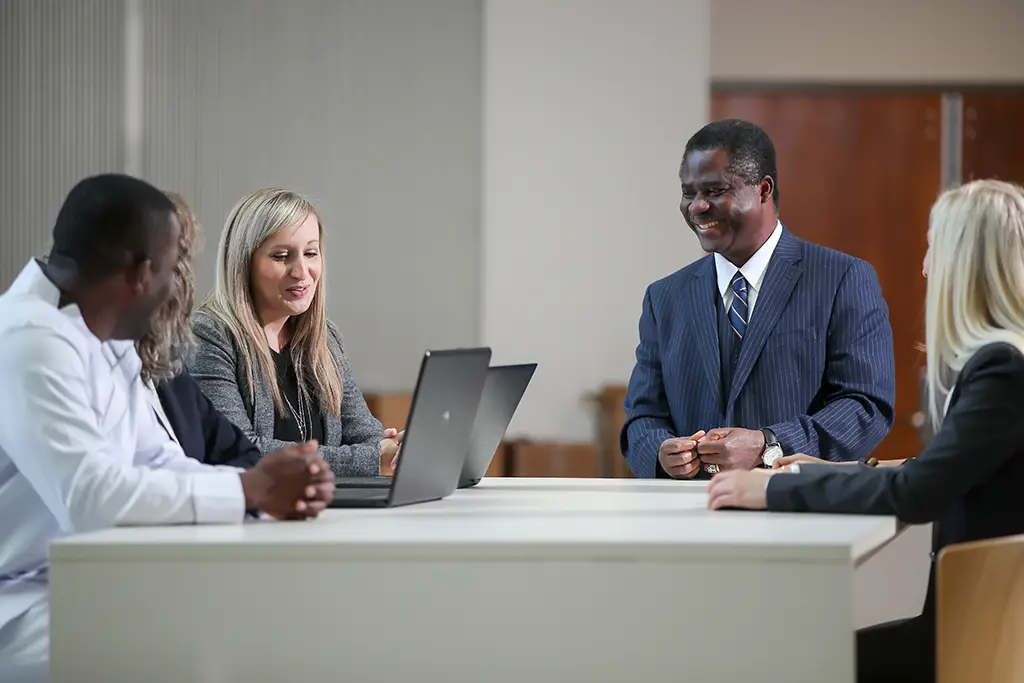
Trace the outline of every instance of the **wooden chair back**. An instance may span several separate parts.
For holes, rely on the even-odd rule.
[[[1021,683],[1024,679],[1024,535],[954,545],[944,548],[939,557],[937,575],[937,679],[939,683]]]

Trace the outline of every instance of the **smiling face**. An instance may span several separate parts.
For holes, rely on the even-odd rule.
[[[312,304],[323,266],[320,245],[320,229],[318,216],[312,213],[300,222],[281,229],[266,240],[253,254],[252,267],[252,283],[254,300],[259,318],[262,322],[303,314]]]
[[[770,175],[751,185],[729,171],[729,158],[726,150],[692,150],[685,156],[680,175],[682,196],[679,210],[706,252],[719,253],[737,266],[742,266],[768,238],[775,226],[776,221],[772,197],[774,182]]]

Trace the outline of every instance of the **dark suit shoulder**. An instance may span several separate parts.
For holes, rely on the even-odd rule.
[[[175,418],[181,420],[189,420],[184,411],[194,414],[204,395],[199,385],[184,366],[180,372],[172,377],[161,380],[156,386],[157,392],[163,402],[164,407],[168,414],[175,413]]]
[[[1003,369],[1015,374],[1019,374],[1024,378],[1024,355],[1019,348],[1010,343],[998,341],[987,344],[978,349],[966,363],[960,373],[961,380],[982,371],[992,369]]]
[[[651,283],[648,289],[652,297],[656,298],[664,293],[680,289],[707,271],[708,268],[713,268],[713,255],[709,254],[696,260],[674,272]]]
[[[965,387],[979,387],[976,381],[985,383],[980,395],[985,402],[992,401],[998,404],[1006,400],[1005,392],[1020,394],[1024,389],[1024,355],[1020,349],[1012,344],[1002,341],[995,341],[980,347],[967,361],[957,376],[950,399],[949,410],[962,401],[970,390]],[[993,379],[1000,388],[993,394]]]
[[[830,271],[837,271],[842,275],[851,267],[856,266],[874,269],[868,262],[864,260],[833,248],[811,242],[800,240],[802,244],[805,266],[813,270]]]
[[[862,284],[872,281],[878,282],[878,278],[876,270],[868,261],[830,247],[799,239],[803,256],[801,260],[804,269],[814,281],[823,284],[827,283],[832,287],[839,287],[841,283],[849,277],[853,277],[856,282]]]
[[[171,377],[161,380],[156,386],[158,393],[161,389],[179,396],[189,394],[202,393],[198,384],[188,370],[186,366],[183,366],[178,373]]]

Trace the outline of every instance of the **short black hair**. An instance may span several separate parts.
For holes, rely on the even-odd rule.
[[[94,282],[110,276],[126,265],[126,258],[138,262],[153,256],[154,245],[164,236],[170,225],[169,221],[156,219],[174,214],[174,204],[166,194],[143,180],[122,174],[102,174],[83,179],[72,188],[60,209],[54,227],[50,262],[69,261],[74,265],[78,277],[87,282]]]
[[[686,143],[683,160],[693,151],[709,151],[726,150],[729,161],[728,171],[750,185],[758,183],[766,176],[770,176],[774,182],[773,200],[777,209],[779,202],[779,187],[775,147],[767,133],[759,126],[751,122],[739,119],[724,119],[707,124],[693,135]]]

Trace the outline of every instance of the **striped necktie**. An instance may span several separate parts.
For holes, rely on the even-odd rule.
[[[739,339],[742,339],[746,330],[748,319],[748,291],[747,282],[741,272],[737,271],[731,282],[733,293],[732,302],[728,313],[730,324]]]

